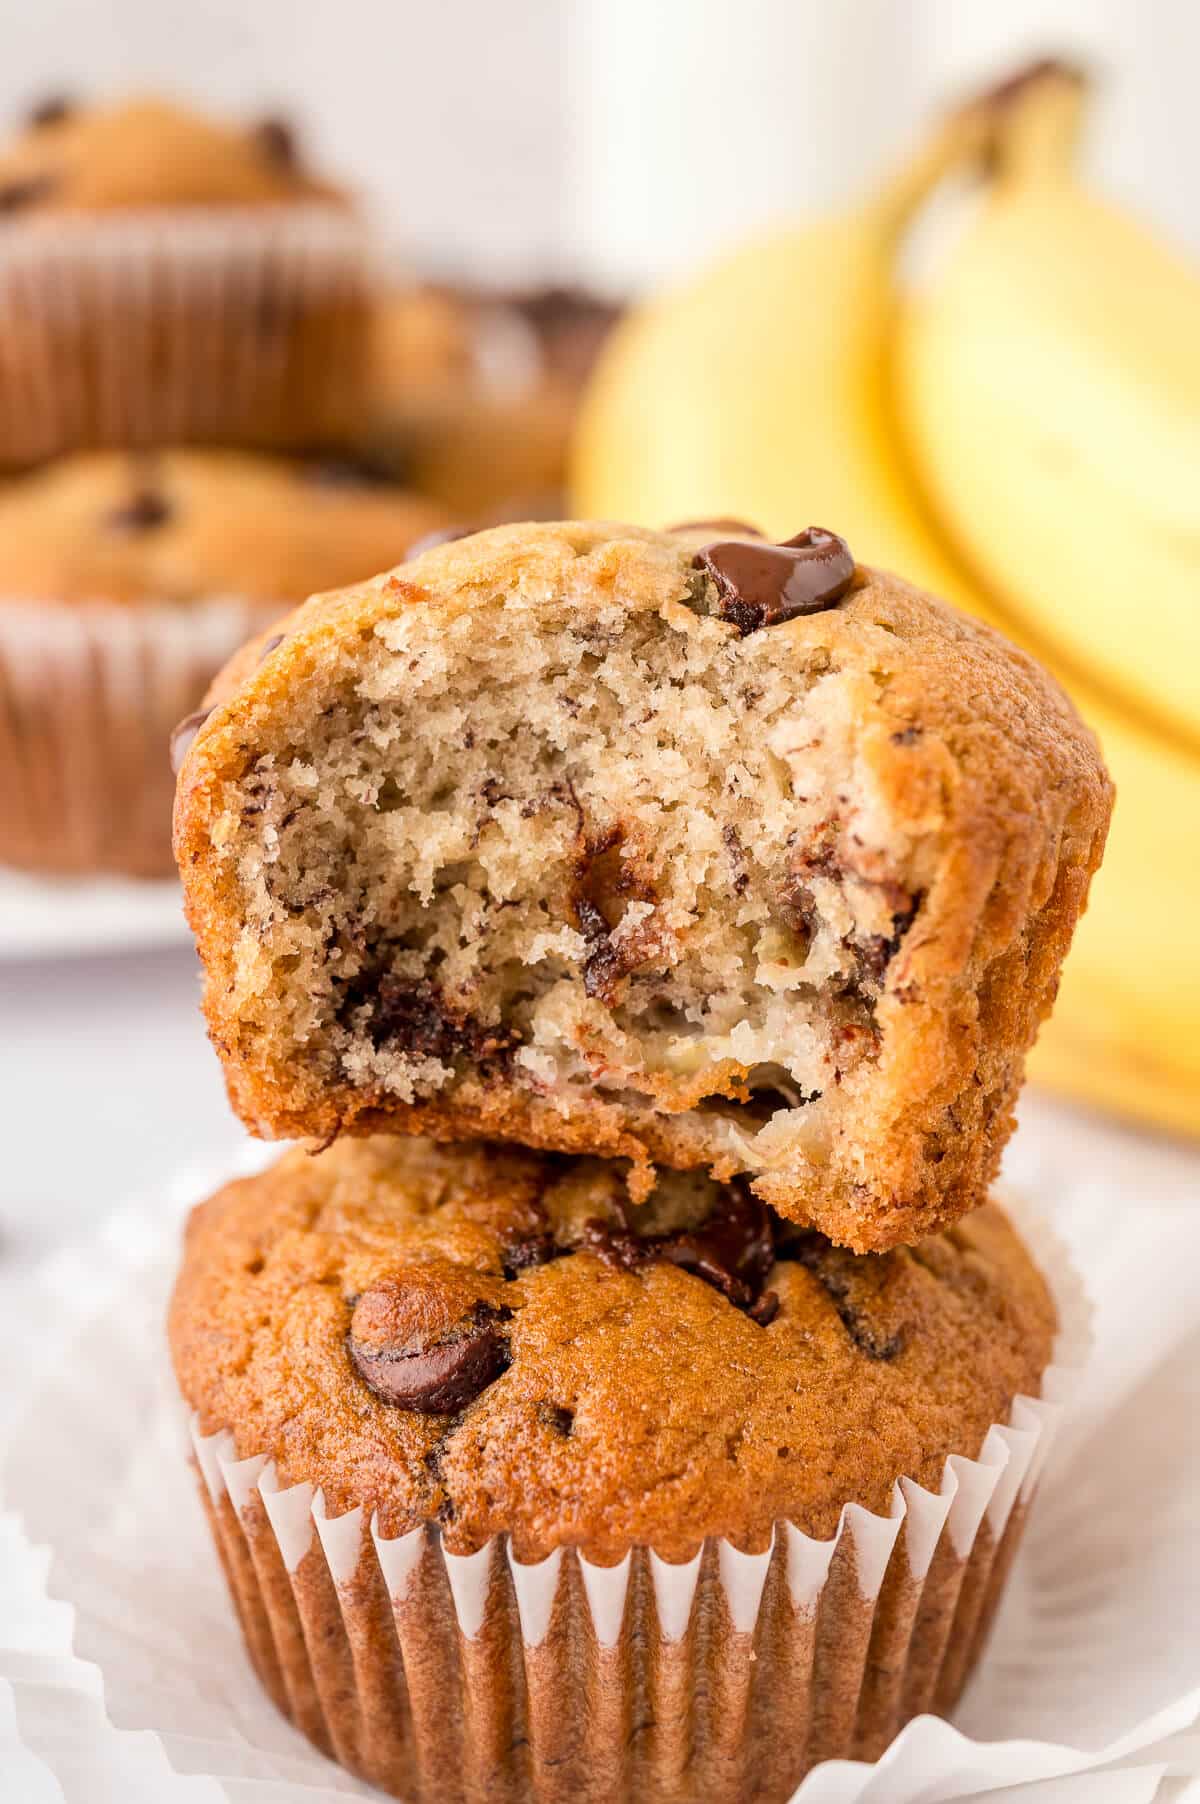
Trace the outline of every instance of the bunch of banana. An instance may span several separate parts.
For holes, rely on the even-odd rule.
[[[853,211],[752,242],[686,286],[636,311],[616,333],[585,402],[574,455],[574,502],[580,514],[656,522],[708,517],[745,517],[782,536],[810,519],[844,532],[863,560],[894,568],[996,624],[1055,668],[1100,736],[1119,794],[1108,852],[1032,1067],[1035,1075],[1080,1098],[1195,1133],[1200,1126],[1200,592],[1200,276],[1072,180],[1068,160],[1083,87],[1075,74],[1048,63],[949,118],[898,177]],[[974,222],[922,289],[907,295],[897,273],[907,230],[946,175],[969,167],[985,184]]]

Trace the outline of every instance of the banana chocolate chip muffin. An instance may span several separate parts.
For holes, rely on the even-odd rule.
[[[204,1488],[254,1660],[277,1701],[344,1762],[402,1797],[741,1798],[784,1799],[817,1758],[876,1754],[915,1710],[949,1708],[977,1652],[1025,1510],[953,1518],[949,1455],[973,1459],[1021,1394],[1036,1396],[1055,1348],[1056,1304],[1001,1210],[987,1205],[950,1233],[881,1255],[854,1255],[777,1215],[744,1185],[672,1172],[646,1207],[630,1206],[613,1165],[500,1147],[381,1138],[345,1142],[314,1157],[294,1149],[263,1175],[231,1184],[193,1213],[169,1319],[174,1364],[207,1474],[217,1476],[210,1437],[225,1432],[221,1462],[268,1455],[275,1469],[262,1497],[294,1485],[320,1487],[325,1518],[350,1517],[335,1557],[289,1514],[283,1567],[272,1537],[279,1510]],[[463,1602],[462,1575],[493,1536],[510,1550],[521,1615],[495,1565],[473,1602]],[[868,1535],[850,1504],[890,1520]],[[630,1732],[635,1699],[648,1703],[645,1733]]]
[[[547,288],[502,292],[427,283],[396,292],[380,301],[373,318],[368,442],[372,452],[399,477],[444,502],[459,517],[482,522],[560,514],[569,444],[583,382],[619,309],[581,290]]]
[[[386,567],[444,519],[435,505],[396,487],[362,480],[347,466],[276,461],[247,454],[173,450],[146,454],[83,453],[0,487],[0,766],[0,862],[43,871],[166,874],[172,870],[169,827],[173,780],[167,746],[176,723],[199,703],[211,678],[237,647],[310,591]]]
[[[226,670],[180,777],[175,846],[206,977],[206,1011],[237,1110],[263,1136],[385,1131],[499,1139],[633,1160],[635,1196],[650,1188],[650,1163],[746,1175],[756,1196],[858,1251],[914,1239],[976,1205],[996,1170],[1030,1043],[1045,1012],[1103,845],[1112,792],[1094,741],[1049,675],[992,631],[882,572],[858,568],[838,536],[812,528],[779,547],[728,521],[663,533],[588,523],[505,527],[435,548],[384,578],[307,604],[266,663],[252,647]]]
[[[291,128],[277,118],[230,126],[154,98],[93,106],[54,98],[37,107],[0,156],[0,464],[28,464],[75,448],[201,441],[286,447],[348,439],[361,414],[367,342],[365,233],[345,195],[306,168]]]

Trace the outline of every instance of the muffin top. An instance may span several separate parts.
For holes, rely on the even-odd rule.
[[[0,598],[77,603],[188,602],[222,595],[280,605],[393,564],[415,541],[444,523],[438,506],[395,485],[379,483],[367,468],[336,462],[295,462],[224,451],[168,450],[146,454],[107,452],[74,456],[0,487]]]
[[[231,1184],[193,1212],[169,1321],[177,1379],[204,1432],[232,1428],[240,1457],[270,1453],[283,1481],[320,1484],[331,1514],[363,1504],[389,1536],[434,1520],[458,1553],[506,1531],[522,1561],[568,1543],[607,1563],[636,1542],[684,1559],[710,1534],[761,1551],[778,1517],[827,1538],[848,1501],[884,1511],[900,1475],[936,1488],[947,1454],[975,1455],[991,1422],[1006,1419],[1016,1393],[1035,1394],[1052,1353],[1056,1311],[1045,1284],[1000,1210],[988,1205],[951,1232],[885,1255],[853,1255],[777,1217],[742,1188],[683,1173],[665,1175],[647,1205],[630,1207],[616,1166],[507,1148],[379,1138],[336,1145],[315,1157],[295,1148],[263,1175]]]
[[[52,97],[34,108],[22,129],[0,149],[0,221],[46,214],[184,206],[247,206],[315,201],[346,205],[342,192],[311,175],[301,159],[291,127],[282,119],[266,119],[245,126],[224,124],[154,97],[93,106]]]

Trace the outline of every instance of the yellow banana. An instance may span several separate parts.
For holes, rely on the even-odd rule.
[[[582,412],[573,461],[573,503],[581,514],[651,523],[733,515],[783,536],[813,522],[843,531],[862,560],[896,569],[967,609],[1014,631],[943,539],[903,461],[893,410],[890,356],[897,315],[895,263],[900,238],[916,207],[945,170],[978,147],[977,111],[958,116],[887,190],[846,214],[758,240],[629,317],[603,356]],[[1039,1043],[1033,1070],[1078,1097],[1182,1129],[1200,1131],[1200,967],[1192,924],[1200,885],[1200,763],[1179,746],[1144,732],[1138,719],[1087,684],[1071,683],[1077,701],[1101,737],[1118,785],[1118,805],[1106,862],[1065,972],[1058,1006]]]
[[[1150,726],[1186,737],[1200,754],[1200,269],[1192,268],[1130,217],[1082,189],[1070,167],[1086,88],[1074,73],[1050,64],[1013,91],[997,136],[985,201],[956,247],[906,309],[896,343],[897,412],[912,460],[941,522],[989,588],[1066,660],[1143,711]]]

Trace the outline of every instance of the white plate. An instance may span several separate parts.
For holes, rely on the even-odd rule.
[[[140,882],[115,878],[95,879],[44,879],[0,869],[0,961],[140,949],[186,941],[189,932],[182,910],[179,884],[173,879]]]

